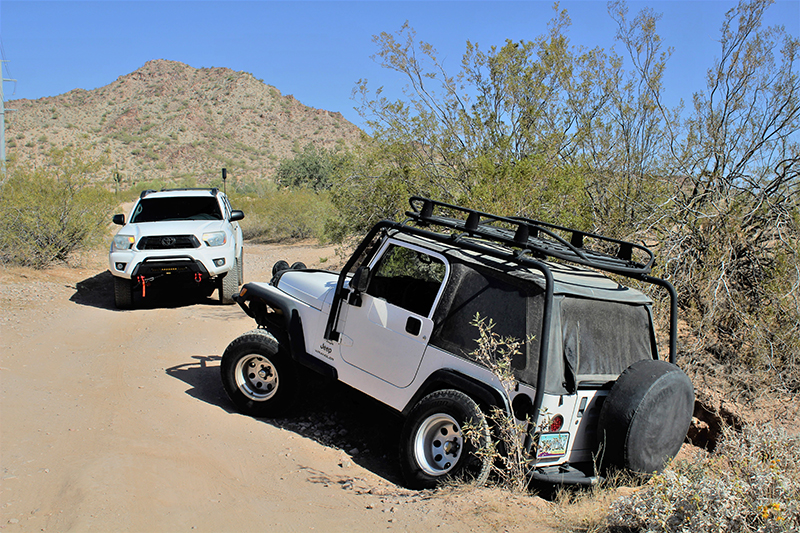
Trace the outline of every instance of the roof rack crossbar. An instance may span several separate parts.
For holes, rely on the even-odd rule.
[[[541,258],[549,257],[631,277],[637,277],[649,274],[654,263],[654,255],[651,250],[641,245],[522,217],[504,217],[415,196],[410,199],[411,210],[405,213],[411,220],[423,226],[432,225],[459,231],[471,237],[481,238],[514,248],[522,248]],[[607,248],[615,245],[618,249],[614,255],[585,247],[589,241]],[[634,250],[645,256],[643,261],[633,260]],[[454,217],[459,213],[467,216],[463,219]],[[557,233],[567,233],[566,239]]]
[[[217,196],[220,190],[216,187],[184,187],[182,188],[162,188],[160,192],[183,191],[206,191],[210,192],[213,196]]]

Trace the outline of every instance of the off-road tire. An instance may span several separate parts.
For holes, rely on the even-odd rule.
[[[237,263],[237,269],[238,285],[240,286],[244,284],[244,278],[243,255],[243,249],[239,255]]]
[[[255,417],[274,417],[285,413],[293,404],[298,391],[297,371],[295,364],[271,334],[262,328],[244,334],[233,340],[225,350],[221,363],[221,377],[225,391],[240,413]]]
[[[406,484],[411,489],[432,488],[447,480],[467,480],[482,484],[486,483],[491,467],[491,458],[487,455],[480,455],[475,452],[487,448],[490,442],[490,432],[487,420],[477,404],[468,396],[460,391],[447,389],[434,392],[424,397],[411,411],[403,427],[400,442],[400,462]],[[464,432],[466,423],[473,427],[477,437],[477,444],[473,443]]]
[[[601,408],[598,423],[598,455],[604,468],[619,468],[646,475],[660,472],[669,460],[676,455],[685,439],[692,417],[694,406],[694,391],[691,381],[676,365],[660,360],[642,360],[633,364],[622,373],[610,391]]]
[[[238,279],[239,272],[238,259],[235,259],[233,268],[224,275],[219,283],[219,297],[220,303],[226,305],[235,303],[234,297],[238,292],[239,286]]]
[[[114,294],[115,304],[118,309],[131,309],[133,306],[133,293],[132,280],[113,276],[114,284]]]

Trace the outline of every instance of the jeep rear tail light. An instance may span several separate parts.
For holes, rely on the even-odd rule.
[[[551,418],[548,428],[550,432],[558,432],[562,428],[564,419],[562,415],[558,414]]]

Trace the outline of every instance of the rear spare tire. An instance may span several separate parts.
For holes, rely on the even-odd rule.
[[[598,424],[598,454],[604,468],[615,467],[643,474],[659,473],[668,461],[677,454],[686,436],[692,418],[694,403],[694,391],[691,381],[676,365],[660,360],[642,360],[633,364],[622,373],[610,391],[601,409]]]

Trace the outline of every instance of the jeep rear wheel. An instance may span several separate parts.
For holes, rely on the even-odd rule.
[[[424,397],[412,410],[403,427],[400,445],[400,461],[407,487],[415,489],[432,488],[447,479],[475,480],[479,484],[485,483],[489,474],[491,463],[490,457],[479,454],[480,450],[488,446],[490,442],[489,427],[485,417],[476,403],[464,393],[454,390],[441,390]],[[473,440],[467,433],[475,435]]]
[[[221,365],[221,374],[223,385],[229,397],[241,413],[256,417],[273,417],[283,413],[290,407],[297,393],[297,385],[296,370],[292,361],[281,349],[276,339],[265,330],[254,330],[239,337],[230,343],[223,355]]]
[[[115,304],[118,309],[131,309],[133,306],[133,293],[132,282],[130,279],[122,278],[114,276],[114,292]]]
[[[600,410],[598,425],[598,453],[604,467],[622,468],[639,474],[649,474],[660,472],[669,460],[677,454],[686,436],[692,418],[694,406],[694,391],[690,379],[676,365],[660,360],[641,360],[628,367],[620,376],[610,391]]]

